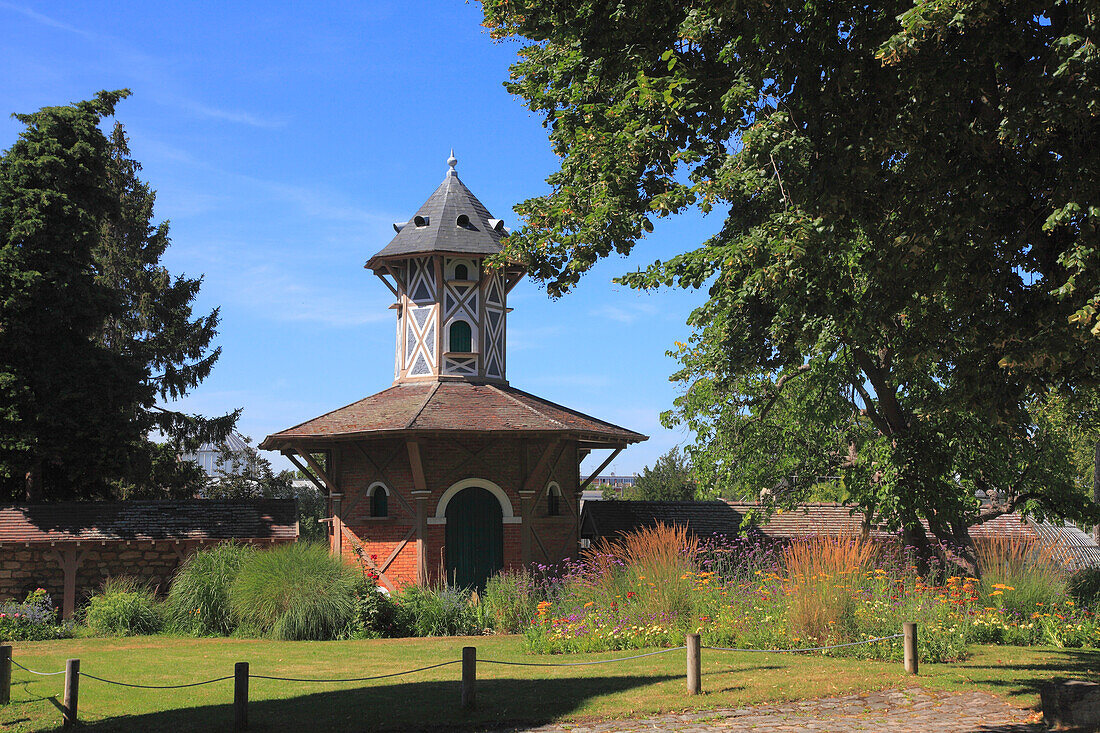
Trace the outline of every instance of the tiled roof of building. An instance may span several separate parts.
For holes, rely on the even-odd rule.
[[[225,500],[196,500],[97,502],[73,502],[27,505],[0,505],[0,544],[85,541],[142,540],[206,540],[245,539],[295,540],[298,535],[296,503],[294,499]]]
[[[718,535],[738,535],[742,519],[741,514],[722,501],[652,501],[610,500],[585,502],[581,518],[581,535],[588,538],[609,537],[643,527],[651,527],[659,523],[670,525],[685,525],[690,533],[698,537],[708,537]]]
[[[402,257],[414,254],[433,252],[480,255],[492,255],[502,251],[501,239],[505,234],[502,223],[495,226],[490,222],[491,215],[486,208],[460,180],[452,167],[445,179],[411,219],[401,227],[394,238],[368,261],[367,266],[373,269],[378,262],[393,257]],[[459,216],[467,218],[459,224]]]
[[[371,437],[413,432],[559,433],[572,435],[593,443],[625,444],[647,440],[646,436],[600,420],[505,385],[472,383],[465,381],[442,381],[399,384],[357,402],[269,436],[260,444],[260,448],[271,450],[282,449],[297,441],[355,437]]]
[[[669,524],[686,524],[698,536],[738,534],[744,516],[761,508],[756,502],[724,501],[696,502],[586,501],[582,513],[582,536],[589,538],[606,537],[662,522]],[[1033,540],[1069,568],[1100,567],[1100,547],[1092,537],[1071,526],[1061,526],[1015,515],[1002,515],[970,529],[970,536],[976,540],[1004,539]],[[806,503],[794,509],[774,512],[752,528],[752,532],[777,541],[786,541],[815,536],[856,536],[862,532],[862,514],[851,507],[835,503]],[[879,541],[897,538],[897,534],[876,523],[870,530],[870,538]]]

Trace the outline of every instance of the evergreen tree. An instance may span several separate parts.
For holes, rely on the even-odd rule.
[[[190,306],[200,282],[171,276],[157,263],[168,242],[166,225],[151,225],[153,192],[135,177],[139,166],[131,159],[121,127],[109,141],[98,125],[129,92],[101,92],[92,99],[67,106],[46,108],[17,118],[27,127],[0,159],[0,496],[13,500],[109,497],[121,485],[137,486],[149,481],[150,431],[159,429],[176,445],[225,435],[235,419],[235,413],[212,421],[165,410],[156,404],[158,399],[180,396],[206,376],[218,355],[207,348],[217,325],[217,312],[192,320]]]

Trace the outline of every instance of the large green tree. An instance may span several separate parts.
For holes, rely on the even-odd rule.
[[[836,470],[857,502],[926,547],[923,518],[941,538],[965,544],[967,526],[1012,510],[1084,518],[1090,506],[1047,470],[1056,451],[1027,409],[1050,386],[1083,388],[1100,382],[1100,101],[1099,15],[1087,2],[930,0],[865,3],[768,0],[616,3],[482,0],[492,35],[526,40],[507,87],[543,117],[562,166],[549,177],[550,192],[516,207],[526,225],[509,239],[509,255],[524,257],[552,295],[564,294],[601,256],[629,252],[658,219],[694,207],[726,216],[719,232],[696,248],[622,279],[633,287],[706,287],[709,298],[691,315],[694,337],[679,350],[685,391],[672,415],[737,451],[772,440],[780,467],[792,442],[814,445],[802,475]],[[778,425],[775,410],[804,417],[803,425]],[[758,433],[746,443],[745,424]],[[978,491],[993,503],[980,507]]]
[[[140,167],[131,158],[121,126],[108,139],[99,126],[128,92],[100,92],[94,99],[16,116],[27,128],[0,159],[0,496],[32,500],[107,496],[146,484],[161,451],[149,442],[149,432],[159,430],[175,444],[225,436],[236,415],[209,420],[164,409],[157,401],[182,395],[207,375],[219,352],[208,347],[217,323],[217,312],[192,318],[190,304],[199,287],[199,280],[171,277],[158,261],[168,243],[167,224],[151,224],[154,194],[136,175]]]
[[[674,447],[657,458],[653,465],[644,467],[632,486],[623,490],[621,498],[628,500],[668,501],[692,500],[696,498],[697,486],[692,466],[687,456],[678,447]],[[619,499],[619,494],[613,489],[606,489],[603,493],[605,499]]]

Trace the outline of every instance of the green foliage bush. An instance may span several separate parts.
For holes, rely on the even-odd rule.
[[[358,608],[356,595],[363,583],[355,571],[329,552],[327,547],[320,544],[296,543],[253,553],[246,557],[230,589],[230,603],[234,618],[244,634],[287,640],[329,640],[345,635],[354,625]]]
[[[476,608],[468,591],[445,586],[426,587],[406,586],[397,597],[397,625],[401,631],[413,636],[452,636],[478,634],[482,632]]]
[[[133,578],[121,576],[108,579],[104,584],[101,592],[91,598],[85,613],[85,625],[93,634],[108,636],[125,636],[156,633],[162,629],[163,621],[158,602],[153,591]]]
[[[356,590],[356,613],[351,627],[346,634],[349,638],[388,638],[402,635],[397,619],[397,606],[389,595],[381,591],[373,578],[365,577]]]
[[[178,569],[170,589],[166,606],[166,611],[169,623],[176,631],[195,635],[229,635],[235,627],[230,605],[229,591],[245,559],[255,552],[251,547],[234,543],[225,543],[193,553]]]
[[[537,597],[533,590],[531,579],[526,571],[503,571],[490,578],[480,602],[483,609],[485,618],[492,627],[497,633],[520,633],[530,625],[536,614]]]

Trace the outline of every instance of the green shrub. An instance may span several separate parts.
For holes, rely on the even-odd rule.
[[[353,626],[357,611],[356,591],[363,584],[355,571],[329,552],[326,546],[318,544],[296,543],[253,553],[246,557],[230,589],[230,604],[241,631],[247,634],[286,640],[325,640],[338,638]]]
[[[380,590],[373,578],[365,577],[356,590],[356,613],[351,627],[344,636],[351,638],[386,638],[402,635],[397,622],[397,606],[390,596]]]
[[[181,632],[196,635],[229,635],[235,628],[230,606],[229,590],[238,573],[245,558],[255,552],[251,547],[232,543],[224,543],[193,553],[177,570],[168,595],[166,610],[169,622],[173,628]]]
[[[1100,568],[1084,568],[1075,572],[1070,578],[1068,584],[1068,591],[1076,603],[1095,613],[1100,607]]]
[[[478,623],[477,613],[468,591],[445,586],[431,587],[406,586],[397,597],[397,624],[402,631],[413,636],[449,636],[479,634],[484,630]]]
[[[121,576],[108,579],[104,584],[101,592],[90,599],[85,615],[85,624],[92,634],[110,636],[124,636],[157,633],[163,626],[160,610],[154,594],[149,588],[133,578]]]
[[[533,592],[530,575],[522,570],[517,572],[507,571],[498,573],[489,579],[481,603],[486,618],[497,633],[520,633],[530,625],[535,616],[537,600]]]

